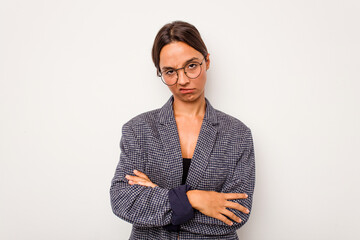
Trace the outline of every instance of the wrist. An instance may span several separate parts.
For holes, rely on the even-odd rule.
[[[201,190],[188,190],[186,194],[188,198],[189,202],[193,208],[198,209],[199,205],[198,206],[199,198],[199,194]]]
[[[186,192],[188,192],[191,187],[190,185],[181,185],[175,188],[171,189],[170,189],[168,194],[169,198],[170,205],[173,212],[171,220],[171,224],[176,225],[180,225],[186,222],[192,218],[194,217],[194,210],[187,197]]]

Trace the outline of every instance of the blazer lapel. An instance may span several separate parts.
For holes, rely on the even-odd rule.
[[[216,141],[217,131],[217,121],[215,109],[214,109],[206,98],[206,111],[198,138],[195,150],[192,158],[190,167],[186,183],[196,189],[198,183],[202,180],[202,176],[206,168],[209,161],[211,152]]]
[[[173,96],[171,96],[167,103],[161,108],[159,118],[159,123],[158,128],[160,136],[166,155],[166,159],[168,167],[167,184],[167,188],[173,188],[178,186],[181,184],[182,174],[182,156],[180,143],[179,136],[176,123],[174,116],[173,109]]]
[[[167,103],[162,107],[160,111],[158,128],[167,158],[169,173],[167,177],[168,188],[178,187],[181,182],[182,176],[182,156],[179,136],[173,110],[173,96],[171,96]],[[216,112],[207,99],[206,100],[206,110],[200,132],[192,159],[186,183],[195,188],[202,178],[202,176],[207,166],[212,149],[216,140],[217,130],[216,126],[217,124]]]

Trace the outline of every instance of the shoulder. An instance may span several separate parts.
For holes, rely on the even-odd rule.
[[[250,131],[250,128],[243,122],[237,118],[231,115],[217,109],[215,109],[216,114],[220,129],[227,130],[231,131],[232,130],[243,132],[247,132]]]
[[[130,129],[134,130],[146,128],[152,128],[156,127],[156,124],[158,121],[160,109],[159,107],[158,109],[156,109],[141,113],[127,121],[123,126],[123,128],[127,129],[131,128]]]
[[[207,106],[207,111],[206,115],[208,120],[213,123],[217,125],[218,130],[223,131],[230,131],[245,132],[250,131],[249,127],[245,125],[242,121],[235,117],[218,109],[218,108],[214,106],[210,103],[209,99],[205,98],[208,108]]]
[[[231,142],[232,140],[234,144],[245,144],[247,145],[252,143],[252,136],[251,129],[243,122],[237,118],[229,114],[225,113],[222,111],[215,109],[218,125],[218,133],[223,137],[231,139]]]

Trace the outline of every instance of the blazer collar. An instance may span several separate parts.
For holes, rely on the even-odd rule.
[[[159,115],[159,122],[162,124],[166,124],[175,122],[175,119],[173,109],[173,103],[174,99],[173,94],[169,99],[163,106],[160,110]],[[216,111],[212,106],[207,98],[205,98],[206,104],[206,111],[204,117],[204,121],[206,121],[212,124],[212,125],[216,125],[218,122],[216,114]]]
[[[182,176],[182,155],[180,143],[178,136],[178,131],[173,110],[173,97],[172,95],[165,105],[161,109],[159,113],[159,128],[158,128],[160,136],[166,155],[163,161],[167,161],[169,164],[168,174],[166,184],[168,188],[173,188],[180,185]],[[201,127],[196,146],[193,154],[189,171],[186,183],[195,189],[202,180],[202,177],[205,171],[210,158],[210,156],[216,141],[217,131],[217,126],[213,126],[218,123],[216,115],[216,111],[205,97],[206,103],[206,112]]]

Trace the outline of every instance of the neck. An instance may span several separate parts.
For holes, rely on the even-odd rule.
[[[202,117],[205,115],[206,105],[205,97],[203,96],[193,101],[189,102],[182,101],[175,98],[174,99],[173,106],[174,114],[175,116],[192,117]]]

